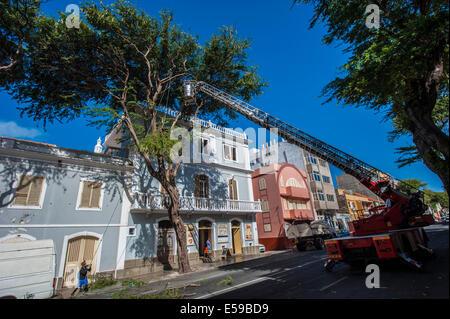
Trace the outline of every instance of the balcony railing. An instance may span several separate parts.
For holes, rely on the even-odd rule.
[[[236,200],[193,197],[180,197],[180,210],[190,212],[202,211],[207,212],[207,211],[228,212],[251,212],[256,213],[261,212],[261,203],[258,201]],[[168,195],[160,194],[156,194],[136,193],[136,197],[131,210],[138,211],[162,211],[167,209],[170,199]]]

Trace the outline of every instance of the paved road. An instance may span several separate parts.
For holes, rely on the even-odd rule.
[[[259,298],[264,299],[353,298],[449,298],[449,285],[448,256],[449,240],[448,225],[433,225],[426,228],[430,239],[429,246],[435,250],[437,258],[427,263],[425,272],[419,273],[402,265],[380,266],[380,281],[381,287],[377,289],[370,289],[366,287],[365,282],[367,275],[363,269],[353,269],[347,265],[341,264],[336,265],[332,273],[325,272],[322,267],[327,254],[323,251],[288,252],[256,260],[223,267],[204,276],[197,277],[195,283],[201,285],[196,287],[186,287],[182,292],[195,299],[250,299]],[[232,282],[228,286],[225,282],[229,276]]]

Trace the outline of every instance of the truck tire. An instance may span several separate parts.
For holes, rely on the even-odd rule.
[[[306,249],[306,245],[303,243],[298,243],[297,245],[296,243],[296,248],[297,246],[298,251],[305,251]]]
[[[324,240],[321,238],[316,238],[314,241],[314,245],[317,250],[323,250],[324,248]]]

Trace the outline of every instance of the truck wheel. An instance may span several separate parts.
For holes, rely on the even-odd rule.
[[[316,238],[314,242],[314,245],[317,250],[323,250],[324,248],[324,242],[322,238]]]
[[[325,266],[324,264],[325,271],[330,272],[331,272],[334,267],[336,263],[336,261],[334,260],[330,260],[330,259],[326,261]]]

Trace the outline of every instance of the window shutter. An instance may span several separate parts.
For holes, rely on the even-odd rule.
[[[238,199],[237,188],[237,184],[236,180],[232,179],[230,179],[229,182],[229,195],[231,200],[236,200]]]
[[[194,180],[195,180],[195,184],[194,195],[196,197],[200,197],[200,182],[199,175],[195,175]]]
[[[91,182],[83,181],[83,185],[81,198],[80,205],[79,207],[88,208],[90,203],[91,190],[90,186]]]
[[[93,183],[91,184],[92,190],[90,205],[91,208],[100,208],[100,201],[101,193],[102,183],[98,182],[99,183]]]
[[[25,206],[27,203],[28,195],[30,187],[31,181],[31,176],[23,175],[22,175],[19,182],[19,186],[18,186],[15,194],[14,203],[12,204],[16,205]]]
[[[44,178],[45,177],[39,176],[22,175],[20,179],[19,184],[16,191],[14,200],[13,205],[28,206],[39,206],[42,190]]]
[[[205,180],[206,194],[206,198],[209,198],[210,197],[209,190],[209,177],[207,176],[205,176]]]
[[[27,205],[32,206],[39,206],[43,183],[44,177],[33,177],[32,182],[30,185],[30,189],[28,198]]]
[[[236,148],[234,147],[232,147],[232,160],[235,161],[237,160],[236,152]]]

